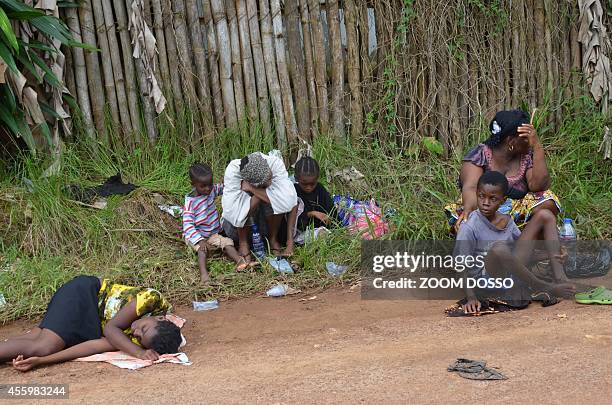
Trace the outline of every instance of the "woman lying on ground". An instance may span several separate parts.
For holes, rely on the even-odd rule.
[[[483,173],[492,170],[500,172],[506,176],[509,184],[508,199],[502,204],[500,211],[511,216],[521,229],[537,210],[548,210],[556,216],[560,210],[559,199],[549,190],[551,179],[546,165],[545,154],[534,127],[530,124],[528,115],[521,110],[499,111],[489,125],[490,136],[485,142],[478,145],[468,152],[463,159],[459,180],[461,198],[458,203],[447,205],[445,209],[452,233],[456,233],[461,225],[477,207],[476,189],[478,180]]]
[[[38,366],[69,361],[78,358],[109,351],[122,351],[132,356],[145,360],[157,360],[161,354],[176,353],[182,341],[180,330],[176,325],[163,317],[171,306],[158,291],[148,288],[132,287],[116,284],[91,276],[78,276],[65,284],[56,291],[48,305],[46,313],[40,325],[27,334],[11,338],[0,343],[0,361],[5,362],[12,360],[13,367],[23,372]]]

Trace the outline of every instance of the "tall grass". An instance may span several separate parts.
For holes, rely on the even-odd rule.
[[[212,165],[216,181],[222,181],[223,171],[229,161],[256,150],[269,151],[275,147],[274,137],[257,130],[223,131],[212,139],[192,144],[188,126],[176,123],[164,123],[158,145],[141,147],[133,151],[77,142],[66,146],[60,175],[48,178],[42,176],[46,162],[26,156],[13,160],[12,166],[5,168],[0,186],[0,289],[8,303],[0,312],[2,321],[40,314],[56,287],[79,273],[95,274],[125,283],[158,288],[177,304],[211,297],[229,298],[261,293],[276,281],[285,280],[295,288],[310,289],[351,282],[356,278],[361,242],[343,229],[335,230],[329,237],[297,250],[293,260],[298,272],[290,277],[280,276],[267,266],[254,273],[235,274],[232,264],[219,257],[210,259],[210,270],[217,284],[211,287],[199,286],[196,260],[181,240],[179,220],[159,211],[151,198],[153,191],[180,205],[190,187],[186,170],[194,161],[205,161]],[[331,137],[321,136],[313,143],[315,157],[322,167],[321,180],[332,193],[349,194],[361,199],[373,197],[384,207],[394,207],[398,212],[390,239],[435,239],[447,237],[447,227],[442,206],[458,197],[456,182],[462,151],[448,161],[432,155],[419,145],[403,151],[395,146],[364,143],[357,145],[335,143]],[[582,239],[611,237],[612,166],[597,152],[606,120],[585,97],[567,103],[562,127],[556,133],[544,125],[546,111],[540,116],[539,133],[548,155],[548,163],[553,179],[552,189],[561,197],[565,215],[576,219],[579,235]],[[140,187],[128,197],[111,197],[105,210],[97,210],[74,203],[66,192],[66,185],[92,186],[119,172],[128,181]],[[347,185],[331,175],[335,170],[353,166],[365,174],[366,186],[361,188]],[[327,261],[351,265],[351,272],[338,279],[328,276],[324,266]],[[487,136],[484,130],[465,135],[467,139],[482,140]]]

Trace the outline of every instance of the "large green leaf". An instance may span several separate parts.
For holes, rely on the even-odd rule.
[[[4,104],[0,103],[0,119],[13,133],[17,137],[22,137],[33,154],[36,154],[36,147],[33,135],[25,120],[23,112],[17,109],[14,114],[6,108]]]
[[[31,80],[36,79],[40,82],[44,81],[55,87],[62,85],[61,79],[56,76],[42,57],[42,52],[53,53],[59,51],[45,42],[58,41],[64,45],[72,47],[76,46],[95,51],[95,47],[74,41],[69,29],[61,20],[42,11],[34,8],[19,0],[0,0],[0,57],[12,71],[17,72],[21,69],[30,72],[27,77]],[[15,97],[8,85],[0,85],[0,125],[4,125],[15,138],[22,138],[32,153],[36,154],[36,144],[32,131],[27,121],[24,108]],[[28,21],[33,30],[38,32],[37,40],[32,39],[31,43],[25,43],[16,37],[11,25],[11,21]],[[42,122],[36,128],[37,132],[45,138],[48,143],[52,144],[52,136],[50,127],[47,122]],[[58,119],[58,115],[50,106],[43,103],[39,103],[46,117]],[[79,2],[62,0],[57,4],[61,7],[77,7]],[[44,71],[44,76],[39,73]]]
[[[71,95],[67,94],[63,94],[63,100],[67,103],[71,110],[78,110],[79,108],[79,106],[75,98]]]
[[[58,50],[52,46],[49,45],[38,41],[34,39],[31,39],[30,42],[26,43],[18,39],[18,41],[20,45],[20,47],[25,48],[29,48],[41,50],[52,53],[57,53]]]
[[[47,65],[43,59],[39,57],[36,53],[30,51],[30,56],[34,63],[40,67],[45,73],[44,79],[52,86],[57,87],[63,86],[61,82]]]
[[[8,47],[1,41],[0,42],[0,57],[8,66],[12,71],[16,73],[20,71],[18,69],[17,67],[12,54]]]
[[[69,31],[59,19],[49,16],[42,16],[30,20],[31,24],[42,33],[51,38],[59,40],[62,44],[66,45],[70,45],[70,42],[73,42]]]
[[[51,132],[47,123],[45,121],[38,126],[45,137],[45,138],[47,141],[48,145],[52,145],[53,143],[51,135]]]
[[[23,11],[11,11],[7,12],[7,16],[11,19],[16,20],[29,20],[33,18],[45,15],[43,12],[38,10],[33,9],[30,11],[31,10]]]
[[[17,101],[14,95],[12,90],[8,84],[1,84],[0,87],[0,97],[1,95],[3,101],[7,104],[9,111],[14,111],[17,107]]]
[[[14,117],[9,109],[4,104],[0,104],[0,119],[13,134],[19,137],[20,133],[19,127]]]
[[[20,12],[21,11],[28,11],[35,10],[34,8],[27,5],[22,2],[24,1],[10,0],[0,0],[0,5],[6,6],[2,8],[7,8],[11,10],[12,11]]]
[[[42,101],[39,101],[39,104],[43,113],[47,114],[58,120],[62,119],[61,118],[59,114],[50,106],[46,103]]]
[[[36,144],[31,130],[26,121],[23,112],[21,115],[16,121],[20,129],[21,138],[22,137],[33,154],[37,153],[36,152]]]
[[[44,78],[40,76],[37,70],[28,57],[27,52],[24,51],[17,55],[16,54],[17,58],[21,63],[34,77],[37,81],[38,83],[42,83]]]
[[[0,7],[0,28],[4,33],[10,45],[16,50],[18,50],[18,46],[17,39],[12,27],[9,19],[7,15],[4,10]]]

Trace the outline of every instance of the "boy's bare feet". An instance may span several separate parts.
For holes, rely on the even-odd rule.
[[[240,256],[245,257],[250,256],[250,251],[248,243],[241,243],[239,246],[238,252]]]
[[[210,283],[210,277],[207,271],[205,271],[201,273],[201,283],[205,285],[209,285]]]
[[[287,257],[287,258],[292,256],[294,253],[294,247],[292,246],[287,246],[282,252],[280,255],[280,256]]]
[[[274,255],[276,256],[281,254],[282,248],[278,240],[274,239],[270,239],[270,250],[273,256]]]

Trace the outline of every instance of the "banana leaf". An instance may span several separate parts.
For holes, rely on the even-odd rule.
[[[0,29],[5,35],[8,40],[9,44],[16,50],[18,50],[18,46],[17,39],[12,27],[9,19],[7,15],[4,10],[0,7]]]

